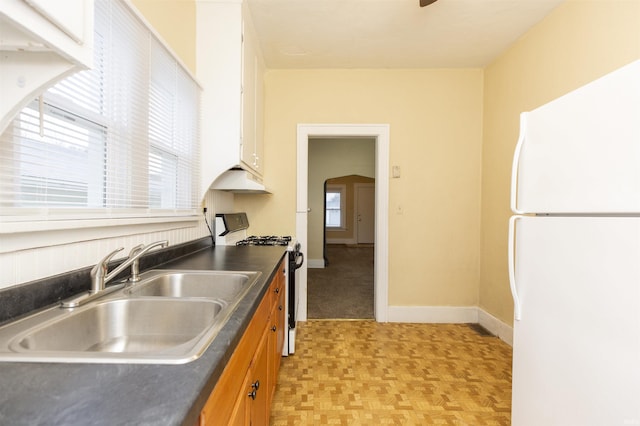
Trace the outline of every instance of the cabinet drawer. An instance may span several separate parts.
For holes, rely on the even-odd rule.
[[[280,299],[284,297],[286,280],[285,279],[285,265],[283,260],[279,265],[275,276],[274,277],[271,285],[269,291],[271,297],[271,301],[272,307],[279,303]]]

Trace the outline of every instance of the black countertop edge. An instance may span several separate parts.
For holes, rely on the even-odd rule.
[[[202,356],[194,361],[181,365],[129,364],[0,363],[0,382],[4,384],[0,396],[0,424],[23,425],[55,425],[64,424],[68,426],[91,424],[95,426],[108,425],[185,425],[192,426],[197,423],[200,413],[247,327],[278,269],[278,265],[286,255],[285,247],[247,247],[222,246],[206,247],[162,264],[158,269],[258,271],[262,273],[256,284],[239,303],[231,317]]]
[[[17,319],[33,311],[54,305],[65,299],[89,290],[91,281],[90,276],[91,266],[10,287],[0,292],[0,324]],[[140,270],[149,269],[190,254],[207,247],[211,247],[211,237],[204,237],[199,239],[161,249],[154,249],[140,259]],[[116,279],[125,278],[130,274],[130,270],[125,270]],[[109,263],[111,270],[124,260],[120,260]]]

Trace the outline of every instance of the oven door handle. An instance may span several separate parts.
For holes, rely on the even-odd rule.
[[[295,259],[296,257],[295,263],[294,270],[301,268],[304,262],[304,255],[302,252],[299,252],[295,253]],[[299,263],[298,260],[298,259],[300,259]]]

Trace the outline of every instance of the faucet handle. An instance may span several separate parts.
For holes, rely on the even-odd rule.
[[[93,267],[90,274],[92,279],[92,286],[91,293],[95,293],[99,291],[104,289],[104,279],[107,274],[108,268],[108,263],[111,259],[111,258],[124,249],[124,247],[120,247],[110,253],[106,256],[99,262]]]

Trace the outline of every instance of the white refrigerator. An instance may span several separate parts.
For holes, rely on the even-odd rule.
[[[509,224],[509,273],[514,305],[512,424],[516,426],[589,426],[640,425],[640,61],[636,61],[534,110],[521,114],[521,130],[513,161],[511,207],[514,213]]]

